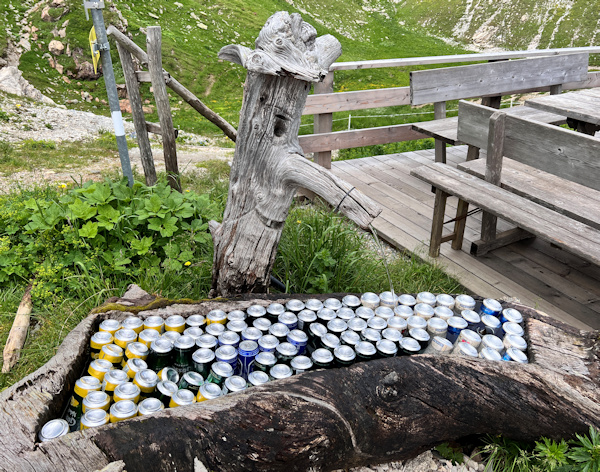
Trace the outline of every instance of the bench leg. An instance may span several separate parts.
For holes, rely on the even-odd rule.
[[[466,161],[471,161],[479,158],[480,149],[477,147],[469,145],[468,148],[467,156]]]
[[[436,194],[434,207],[429,253],[430,257],[438,257],[440,252],[440,247],[442,240],[442,236],[445,214],[445,210],[448,194],[439,189],[436,189]]]
[[[486,242],[494,240],[496,236],[497,216],[487,212],[483,212],[482,219],[481,239]]]
[[[435,139],[435,162],[440,162],[445,164],[446,162],[446,145],[447,144],[440,140]]]
[[[454,230],[454,236],[452,240],[452,249],[461,250],[463,245],[464,233],[466,225],[466,220],[468,211],[469,203],[463,200],[458,201]]]

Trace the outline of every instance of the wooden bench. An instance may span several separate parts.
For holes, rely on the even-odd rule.
[[[502,95],[542,89],[549,87],[552,94],[560,93],[563,83],[586,80],[588,68],[588,54],[572,54],[523,59],[418,71],[411,72],[410,83],[411,105],[420,105],[434,102],[434,121],[413,124],[413,130],[435,138],[435,162],[446,162],[446,144],[455,145],[464,144],[457,136],[457,118],[444,118],[446,114],[446,101],[482,97],[482,104],[498,109]],[[534,114],[531,108],[519,106],[510,109],[509,113],[514,113],[522,117],[551,124],[564,124],[567,118],[550,113],[543,115]],[[478,156],[478,148],[470,146],[468,156],[470,161]]]
[[[600,264],[600,217],[598,207],[600,198],[600,139],[565,129],[516,116],[471,103],[461,102],[459,106],[458,138],[476,143],[486,141],[487,153],[484,170],[481,163],[468,162],[461,165],[461,170],[442,163],[432,163],[412,170],[411,174],[435,186],[436,194],[429,254],[433,257],[438,257],[441,242],[452,241],[452,249],[461,249],[469,202],[484,210],[481,240],[473,244],[471,252],[481,254],[529,235],[538,236],[572,252],[596,264]],[[449,195],[457,196],[459,200],[454,230],[450,235],[442,236],[446,200]],[[495,234],[497,216],[519,227],[499,235]],[[488,123],[488,132],[481,131]]]

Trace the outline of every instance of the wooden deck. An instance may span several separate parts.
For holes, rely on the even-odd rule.
[[[410,169],[434,160],[433,149],[399,154],[386,155],[332,163],[332,171],[380,204],[384,210],[373,224],[379,235],[393,246],[415,252],[424,259],[435,261],[471,292],[481,296],[495,298],[513,297],[556,318],[582,329],[600,329],[600,268],[544,241],[534,239],[521,241],[476,258],[469,254],[471,242],[479,238],[481,214],[468,217],[463,251],[452,250],[449,243],[442,244],[440,258],[431,259],[427,256],[433,208],[434,196],[429,185],[409,175]],[[447,148],[447,162],[455,164],[466,161],[466,146],[456,146]],[[447,206],[447,219],[453,219],[457,200],[451,196]],[[511,228],[507,223],[499,221],[498,226],[499,231]],[[453,227],[449,223],[447,233]]]

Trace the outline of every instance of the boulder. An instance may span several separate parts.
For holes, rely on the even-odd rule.
[[[52,40],[49,44],[48,48],[51,53],[57,56],[62,54],[63,53],[65,48],[64,44],[60,41],[56,40]]]
[[[88,62],[89,61],[85,61],[77,65],[76,78],[82,80],[96,80],[100,77],[101,73],[95,73],[92,63]]]
[[[54,18],[49,14],[50,6],[48,5],[42,10],[41,17],[42,21],[46,22],[50,22],[54,21]]]
[[[22,77],[22,73],[16,66],[8,66],[0,69],[0,90],[15,95],[25,97],[48,104],[53,105],[56,103],[48,97],[45,96],[25,79]]]

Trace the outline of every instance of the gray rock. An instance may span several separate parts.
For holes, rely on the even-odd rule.
[[[61,55],[64,51],[65,47],[63,43],[60,41],[56,40],[52,40],[49,44],[48,48],[51,53],[55,55]]]
[[[8,66],[0,69],[0,90],[19,96],[23,96],[38,101],[48,104],[55,104],[51,99],[45,96],[38,90],[30,84],[27,80],[22,77],[22,72],[16,67],[12,66]]]

